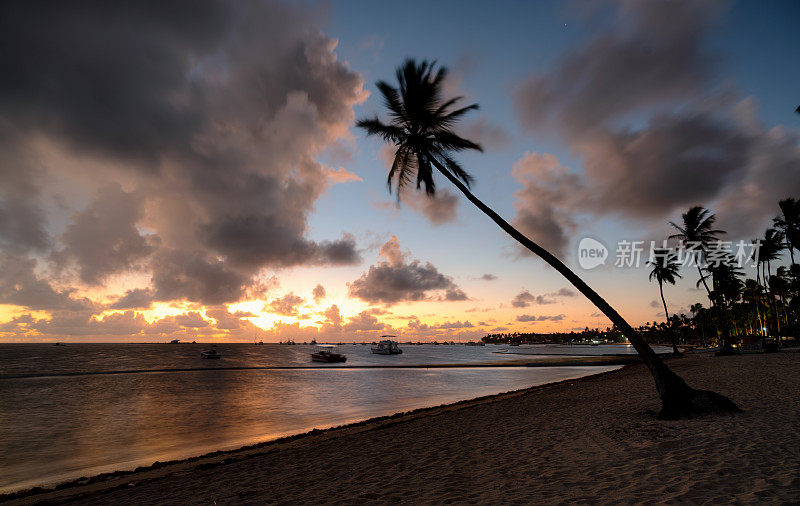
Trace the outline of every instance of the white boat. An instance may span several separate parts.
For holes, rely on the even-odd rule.
[[[399,347],[397,342],[392,340],[383,340],[378,343],[377,346],[371,348],[371,352],[374,354],[389,355],[398,354],[402,354],[402,351]],[[385,335],[381,338],[390,337],[396,337],[389,335]]]

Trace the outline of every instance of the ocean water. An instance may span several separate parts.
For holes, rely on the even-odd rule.
[[[169,460],[194,456],[220,449],[231,449],[284,436],[428,406],[432,406],[612,370],[615,366],[519,368],[520,355],[497,353],[506,346],[403,346],[403,355],[384,356],[371,354],[368,346],[341,345],[340,351],[348,355],[347,364],[317,364],[309,361],[313,346],[220,344],[221,360],[202,360],[199,355],[207,344],[69,344],[57,347],[45,344],[1,344],[0,349],[0,490],[5,492]],[[512,351],[543,354],[578,355],[633,353],[631,347],[523,346]],[[450,363],[456,367],[441,368],[409,367]],[[490,363],[497,367],[470,367]]]

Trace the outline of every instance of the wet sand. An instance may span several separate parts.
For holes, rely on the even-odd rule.
[[[654,420],[658,405],[650,376],[642,364],[603,374],[376,420],[200,458],[163,465],[49,492],[30,495],[11,502],[34,503],[39,501],[96,504],[213,504],[413,502],[501,503],[736,502],[792,503],[800,496],[800,353],[784,353],[727,357],[694,356],[670,361],[670,365],[694,387],[712,389],[730,396],[746,412],[733,416],[714,416],[676,422]]]

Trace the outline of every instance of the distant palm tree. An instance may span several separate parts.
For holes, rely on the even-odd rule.
[[[716,220],[716,216],[707,209],[700,206],[693,206],[687,212],[682,214],[682,222],[680,226],[673,221],[669,223],[679,232],[668,237],[677,239],[686,247],[690,247],[697,248],[696,252],[697,256],[696,260],[698,272],[709,297],[711,291],[701,271],[706,252],[711,245],[720,240],[720,236],[726,232],[712,228]]]
[[[704,348],[706,346],[705,329],[705,321],[707,318],[707,311],[700,302],[693,304],[690,308],[690,310],[694,315],[692,319],[693,323],[700,329],[701,335],[701,343]]]
[[[674,285],[676,282],[676,278],[681,278],[679,272],[680,266],[677,261],[677,255],[669,250],[657,248],[653,252],[653,259],[647,262],[652,268],[648,278],[651,281],[656,278],[659,286],[660,294],[665,313],[665,317],[668,324],[670,323],[670,319],[663,291],[663,283],[666,282]],[[672,338],[673,354],[677,356],[682,355],[677,347],[677,335],[674,326],[670,325],[672,328]]]
[[[695,260],[700,279],[697,284],[702,283],[706,290],[708,298],[716,312],[723,338],[723,342],[719,354],[730,354],[735,353],[731,341],[727,324],[727,317],[715,302],[703,271],[703,266],[710,246],[720,240],[720,236],[726,232],[713,228],[717,217],[703,206],[693,206],[687,212],[682,214],[682,221],[680,225],[673,222],[669,223],[679,232],[670,236],[671,239],[677,239],[687,248],[695,250],[696,256]]]
[[[396,151],[388,177],[389,188],[396,184],[398,193],[410,182],[415,181],[417,189],[424,189],[429,196],[435,193],[434,168],[453,184],[477,207],[512,237],[559,272],[596,306],[627,337],[651,372],[662,402],[661,418],[675,419],[701,412],[725,411],[730,412],[739,411],[735,404],[725,397],[716,393],[690,389],[685,381],[668,368],[639,335],[608,303],[560,260],[548,251],[526,237],[470,192],[472,178],[453,157],[455,153],[467,150],[481,151],[481,147],[476,143],[458,136],[452,128],[467,113],[478,108],[477,104],[456,108],[461,97],[447,98],[442,97],[442,85],[447,75],[446,69],[425,61],[419,63],[409,58],[396,72],[397,88],[383,81],[375,83],[389,112],[390,121],[386,124],[377,117],[359,120],[356,124],[370,135],[375,135],[394,145]]]
[[[758,253],[758,258],[759,262],[762,266],[761,270],[763,282],[768,294],[768,301],[774,315],[775,327],[775,336],[779,338],[780,334],[780,323],[775,298],[775,293],[769,281],[772,277],[771,266],[771,262],[780,259],[784,240],[783,235],[780,231],[770,228],[765,231],[764,236],[760,241],[760,245]]]
[[[764,324],[761,315],[760,307],[763,297],[761,287],[757,280],[747,279],[744,285],[742,297],[744,301],[745,301],[753,306],[755,318],[753,319],[757,322],[758,328],[758,332],[756,333],[763,335]]]
[[[796,265],[793,253],[794,249],[800,249],[800,201],[793,198],[787,198],[779,202],[779,207],[781,211],[781,215],[773,219],[776,230],[780,230],[783,234],[786,242],[786,246],[789,251],[792,265]]]

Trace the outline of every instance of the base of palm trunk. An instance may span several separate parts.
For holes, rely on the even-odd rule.
[[[668,395],[662,398],[662,409],[657,418],[663,420],[676,420],[711,414],[734,414],[742,411],[735,403],[723,395],[708,390],[697,390],[688,387],[682,392],[677,392],[673,395]]]

